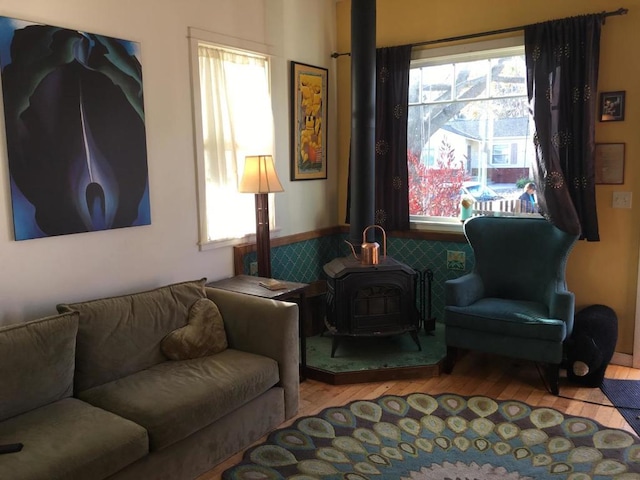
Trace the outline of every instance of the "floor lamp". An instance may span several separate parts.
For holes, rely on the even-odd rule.
[[[271,278],[270,243],[269,216],[268,207],[268,194],[271,193],[284,191],[276,173],[272,155],[245,156],[245,163],[243,175],[240,183],[239,192],[244,193],[255,193],[256,223],[256,244],[258,268],[258,276]]]

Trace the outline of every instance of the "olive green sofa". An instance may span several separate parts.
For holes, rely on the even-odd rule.
[[[206,287],[204,280],[180,283],[140,293],[58,306],[58,315],[0,329],[0,444],[22,443],[25,447],[18,453],[0,455],[0,477],[14,480],[193,479],[298,413],[299,384],[298,307],[292,303],[274,301]],[[223,321],[227,347],[215,354],[184,360],[169,360],[163,352],[163,338],[190,323],[190,306],[203,297],[215,302]]]

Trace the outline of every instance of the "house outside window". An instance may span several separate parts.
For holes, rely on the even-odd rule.
[[[481,186],[477,191],[495,191],[500,200],[516,199],[521,192],[516,185],[519,180],[532,177],[531,166],[535,160],[532,137],[533,123],[530,119],[526,87],[526,69],[523,38],[512,38],[498,41],[482,42],[469,46],[446,47],[415,52],[411,64],[409,91],[408,146],[410,211],[412,222],[458,222],[460,197],[469,190],[468,185]],[[502,208],[518,210],[504,202]]]
[[[244,158],[249,155],[274,155],[274,124],[270,88],[270,58],[264,52],[248,50],[192,38],[192,76],[194,91],[194,117],[195,121],[199,217],[200,223],[199,242],[201,249],[236,244],[249,240],[248,236],[255,233],[255,195],[239,193],[238,188],[244,167]],[[269,199],[270,225],[274,222],[273,197]]]

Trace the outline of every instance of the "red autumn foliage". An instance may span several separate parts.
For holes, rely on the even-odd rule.
[[[459,204],[461,188],[465,179],[464,167],[455,158],[455,151],[444,139],[439,149],[439,154],[434,167],[429,168],[421,162],[418,154],[408,151],[409,187],[409,210],[411,215],[454,217],[459,215]]]

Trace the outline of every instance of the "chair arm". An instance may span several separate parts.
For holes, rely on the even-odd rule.
[[[216,303],[222,316],[229,346],[235,349],[266,356],[277,361],[279,366],[280,382],[285,391],[285,415],[288,420],[298,412],[299,396],[299,342],[298,305],[294,303],[272,300],[209,287],[205,287],[207,297]]]
[[[462,307],[467,306],[473,303],[484,296],[484,285],[480,276],[474,273],[470,273],[455,279],[445,281],[445,305],[450,306],[458,306]]]
[[[552,293],[551,300],[549,305],[550,309],[550,317],[563,320],[566,324],[567,338],[571,335],[574,321],[575,303],[575,297],[572,292],[564,290],[565,291],[556,291]]]

